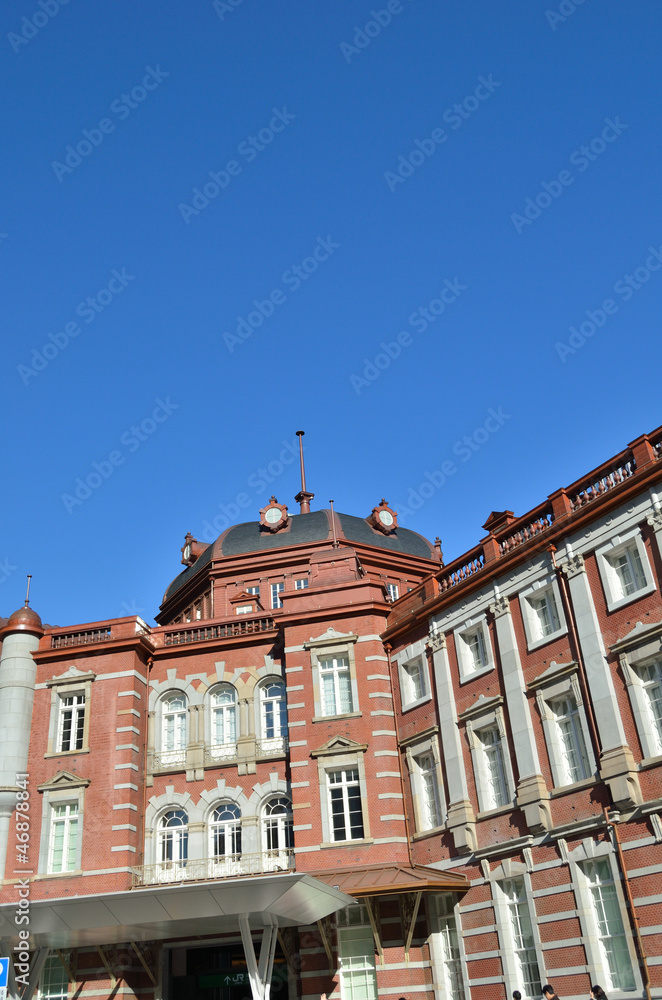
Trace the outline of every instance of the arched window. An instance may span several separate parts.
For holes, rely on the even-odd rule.
[[[214,809],[211,817],[210,828],[210,851],[213,861],[213,875],[218,876],[229,875],[241,873],[241,811],[234,803],[223,803]]]
[[[162,767],[185,762],[187,738],[187,703],[186,696],[182,693],[173,693],[162,700],[162,733],[160,763]]]
[[[168,881],[172,878],[173,869],[185,869],[188,853],[188,815],[183,809],[170,809],[160,818],[158,832],[158,874],[161,879]]]
[[[237,731],[236,690],[228,684],[213,691],[211,698],[211,741],[207,756],[209,760],[215,760],[232,759],[236,757],[237,751],[236,745]]]
[[[293,855],[292,850],[294,846],[292,810],[292,804],[285,795],[268,800],[264,807],[263,814],[263,840],[265,853],[264,864],[264,870],[269,871],[285,869],[293,866]]]
[[[261,739],[259,743],[259,752],[264,755],[284,752],[286,746],[287,726],[286,691],[283,681],[274,681],[264,684],[260,689],[260,704],[261,720],[260,725]]]

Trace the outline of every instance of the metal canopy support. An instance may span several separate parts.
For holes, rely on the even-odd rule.
[[[331,945],[327,931],[327,927],[324,920],[317,920],[317,926],[325,951],[327,956],[329,973],[334,971],[334,965]]]
[[[49,951],[49,947],[41,947],[34,955],[31,965],[28,984],[23,992],[21,996],[21,1000],[31,1000],[37,988]]]
[[[60,949],[55,949],[62,965],[65,969],[70,983],[76,983],[76,977],[74,973],[73,966],[66,953]]]
[[[154,974],[150,968],[145,957],[142,952],[138,943],[132,940],[131,945],[145,971],[149,977],[153,985],[157,986],[157,980]]]
[[[269,915],[269,923],[263,928],[259,960],[256,957],[249,923],[247,914],[241,914],[238,919],[248,971],[253,1000],[269,1000],[271,981],[277,936],[277,922],[275,918]]]
[[[420,891],[414,894],[413,904],[409,921],[409,925],[406,931],[404,955],[405,955],[405,962],[409,962],[409,953],[422,897],[422,892]],[[407,911],[409,906],[402,907],[405,911],[404,915],[408,916]],[[402,901],[405,902],[405,897]]]
[[[117,978],[113,970],[110,965],[107,957],[102,946],[97,946],[97,951],[108,974],[111,982],[112,987],[115,987],[117,983]]]
[[[376,947],[380,962],[380,964],[384,965],[384,954],[381,939],[377,899],[374,897],[365,897],[366,908],[368,915]]]

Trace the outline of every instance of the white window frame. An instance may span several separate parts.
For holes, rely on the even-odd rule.
[[[309,582],[310,582],[308,577],[301,578],[296,578],[294,581],[295,586],[295,590],[303,590],[309,588]]]
[[[438,743],[436,735],[423,742],[419,742],[407,747],[406,756],[410,779],[414,810],[416,833],[425,833],[440,828],[445,822],[447,813]],[[429,775],[433,783],[433,796],[436,804],[437,822],[432,822],[428,802],[429,790],[425,775]],[[426,758],[430,760],[432,767],[424,772],[421,767],[421,760]]]
[[[156,823],[156,861],[157,881],[173,881],[179,873],[183,878],[189,858],[190,834],[191,821],[187,809],[173,802],[166,809],[161,811]],[[162,824],[169,813],[183,813],[186,818],[186,824],[181,826],[168,828],[174,831],[185,831],[177,836],[170,837],[170,842],[173,847],[177,844],[177,850],[171,850],[172,858],[163,857],[167,853],[165,846],[169,838],[165,834],[166,827]]]
[[[84,690],[78,690],[59,691],[59,701],[57,749],[60,753],[70,753],[82,750],[85,745],[85,720],[87,709],[85,694]],[[70,714],[69,746],[64,747],[65,735],[65,722]],[[69,706],[68,701],[72,702]]]
[[[288,795],[271,795],[264,803],[261,810],[261,839],[265,870],[284,870],[289,869],[294,848],[293,817],[292,802]],[[269,811],[275,809],[280,810],[275,813]]]
[[[449,1000],[464,1000],[468,993],[469,983],[467,976],[467,967],[461,922],[458,912],[457,897],[452,893],[436,893],[428,897],[428,904],[431,922],[430,947],[433,969],[437,966],[436,980],[442,982],[444,989],[443,996]]]
[[[402,710],[406,711],[432,699],[428,664],[426,654],[423,652],[418,655],[404,659],[398,661]],[[412,675],[416,669],[420,680],[421,694],[416,696],[416,683]]]
[[[476,789],[480,814],[513,807],[515,796],[515,784],[505,727],[505,720],[501,703],[502,699],[498,698],[489,706],[479,706],[478,712],[470,710],[460,717],[465,719],[467,736],[471,750]],[[497,805],[491,791],[491,782],[485,744],[480,734],[489,731],[497,732],[502,770],[505,803]]]
[[[555,577],[547,577],[535,582],[519,594],[519,600],[526,637],[528,650],[532,651],[554,640],[567,633],[567,624],[565,619],[559,586]],[[559,626],[547,634],[543,634],[539,618],[533,603],[543,598],[552,599]]]
[[[47,873],[52,874],[62,874],[69,873],[79,870],[80,865],[82,829],[78,798],[53,801],[49,802],[50,812]],[[55,829],[62,822],[64,831],[62,854],[62,867],[55,868],[54,852],[55,846]],[[71,847],[72,830],[75,826],[74,855],[73,864],[69,865],[69,855]],[[61,819],[58,814],[61,810],[65,810]]]
[[[259,597],[260,589],[259,585],[254,585],[245,588],[245,593],[255,596]]]
[[[85,800],[85,791],[90,782],[89,779],[80,778],[71,773],[60,771],[49,781],[37,787],[43,797],[41,828],[41,835],[39,839],[39,850],[38,871],[42,874],[52,874],[54,878],[82,870]],[[54,807],[68,804],[77,806],[78,827],[76,847],[75,869],[52,873],[52,859]]]
[[[344,763],[340,768],[326,768],[327,802],[331,839],[333,843],[344,843],[365,840],[364,809],[358,765]],[[360,836],[352,836],[350,801],[350,789],[358,788],[358,799],[361,817],[361,831]],[[334,826],[334,799],[332,792],[339,789],[341,793],[340,798],[336,797],[335,801],[341,801],[343,806],[342,813],[344,832],[350,834],[350,836],[336,838]]]
[[[366,778],[363,752],[359,753],[349,750],[345,752],[337,752],[330,756],[327,752],[320,753],[317,761],[323,841],[321,847],[351,846],[371,841],[368,802],[368,790]],[[344,841],[333,841],[333,825],[331,815],[329,785],[328,776],[330,772],[349,769],[358,769],[363,825],[363,838]],[[363,751],[368,747],[361,747]]]
[[[588,857],[583,847],[571,853],[571,873],[575,892],[580,905],[578,909],[586,951],[591,980],[603,983],[608,996],[613,994],[626,995],[636,992],[641,989],[640,974],[620,879],[609,843],[597,844],[591,840],[592,853]],[[626,990],[611,985],[611,976],[606,965],[604,952],[601,945],[594,899],[586,872],[586,866],[597,862],[606,863],[618,904],[620,920],[623,927],[623,936],[628,952],[634,985]],[[585,855],[581,859],[577,855]]]
[[[533,1000],[541,995],[542,984],[547,980],[539,932],[538,918],[533,895],[530,877],[521,864],[509,866],[518,869],[509,873],[501,872],[505,877],[492,879],[492,893],[502,961],[506,980],[516,984],[525,1000]],[[531,927],[540,984],[536,992],[529,994],[525,992],[520,963],[516,956],[512,920],[511,903],[503,885],[513,881],[521,881]]]
[[[57,953],[48,955],[39,980],[37,996],[38,1000],[66,1000],[69,994],[69,975]]]
[[[374,936],[365,911],[365,907],[361,906],[342,911],[338,915],[337,943],[338,961],[338,972],[341,1000],[377,1000],[378,996],[374,948]],[[360,951],[356,946],[359,941],[363,946]],[[358,981],[355,987],[353,979]]]
[[[242,812],[237,803],[227,800],[215,803],[209,814],[208,826],[209,836],[209,856],[212,860],[212,873],[216,877],[241,873],[241,859],[243,851],[243,845]],[[215,841],[222,831],[224,843],[224,853],[217,853],[215,849]],[[232,817],[218,820],[214,818],[217,811],[230,813]]]
[[[608,610],[612,611],[639,599],[647,594],[653,592],[656,588],[644,542],[639,528],[635,528],[613,538],[607,543],[596,549],[595,553]],[[644,579],[640,587],[630,594],[624,595],[618,574],[612,564],[611,560],[628,550],[634,549],[638,552]]]
[[[596,779],[597,768],[576,665],[572,664],[569,672],[566,664],[564,670],[541,677],[532,683],[531,688],[535,687],[537,704],[541,717],[553,782],[555,789],[567,787],[581,782]],[[577,717],[583,736],[587,773],[585,777],[573,782],[567,770],[562,736],[553,706],[561,700],[569,697],[575,700],[577,712]]]
[[[490,633],[486,618],[484,614],[463,622],[462,626],[454,630],[454,638],[460,676],[460,683],[476,678],[494,669],[494,656]],[[486,662],[480,666],[476,666],[470,647],[470,639],[477,634],[482,637],[482,643]]]
[[[178,766],[185,766],[189,729],[188,711],[189,707],[189,701],[185,692],[179,689],[172,689],[163,693],[159,701],[160,759],[161,767]],[[171,741],[167,739],[166,720],[171,714],[180,718],[179,724],[174,718],[173,739],[173,747],[165,744]],[[178,697],[184,700],[184,708],[170,712],[166,707],[168,703]],[[183,727],[181,722],[183,716]]]
[[[270,584],[271,606],[272,611],[283,607],[282,602],[279,595],[285,591],[285,584],[283,580],[279,582],[274,582]]]
[[[209,693],[209,737],[208,741],[209,755],[212,760],[234,759],[237,755],[237,743],[240,733],[239,723],[240,715],[238,708],[238,695],[234,686],[228,683],[223,683],[214,687]],[[216,715],[222,716],[222,723],[223,735],[228,737],[222,742],[217,742],[216,733]],[[216,697],[224,693],[232,697],[232,701],[225,701],[219,704],[215,704]],[[234,730],[233,739],[228,738],[231,734],[227,729]],[[232,724],[228,725],[230,719],[232,719]]]
[[[257,715],[256,722],[256,730],[261,747],[263,753],[280,753],[286,751],[289,730],[288,723],[286,684],[282,676],[273,676],[261,680],[257,690],[257,696],[254,701]],[[276,701],[272,695],[267,699],[266,690],[276,685],[281,688],[282,695],[279,701],[280,709],[274,713],[273,726],[273,733],[268,736],[267,715],[267,703]]]
[[[398,584],[392,583],[387,583],[386,588],[389,600],[392,602],[394,602],[399,599],[399,588]]]
[[[72,666],[66,674],[46,682],[47,686],[51,688],[51,708],[46,757],[68,755],[74,755],[89,752],[89,738],[92,683],[97,675],[92,672],[82,673]],[[81,747],[68,750],[61,750],[62,720],[65,709],[64,699],[73,695],[82,696],[84,700],[83,709],[83,738]]]

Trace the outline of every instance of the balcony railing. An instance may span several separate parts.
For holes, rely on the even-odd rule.
[[[183,628],[173,631],[165,632],[163,641],[165,646],[171,646],[253,634],[274,630],[274,619],[270,615],[258,618],[235,620],[221,624]]]
[[[273,756],[283,754],[287,751],[288,745],[288,741],[286,737],[273,737],[275,738],[259,739],[256,740],[256,754],[258,757]]]
[[[294,850],[285,848],[255,854],[227,855],[222,857],[199,859],[188,859],[184,861],[171,861],[132,867],[132,889],[145,886],[240,877],[246,875],[267,874],[295,870]]]
[[[110,640],[112,637],[110,627],[76,632],[56,634],[51,636],[51,648],[56,649],[98,643]]]
[[[186,760],[186,749],[170,750],[155,752],[153,756],[153,770],[156,771],[176,767],[184,767]]]
[[[204,764],[217,762],[236,759],[237,755],[237,744],[229,744],[206,746],[204,750]]]

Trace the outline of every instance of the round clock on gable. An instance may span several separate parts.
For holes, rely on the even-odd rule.
[[[389,507],[385,499],[382,499],[379,505],[374,507],[368,520],[373,526],[386,534],[392,534],[397,528],[397,513]]]
[[[273,495],[268,504],[260,510],[260,518],[262,527],[273,532],[280,530],[287,525],[290,519],[288,514],[286,505],[279,504]]]

